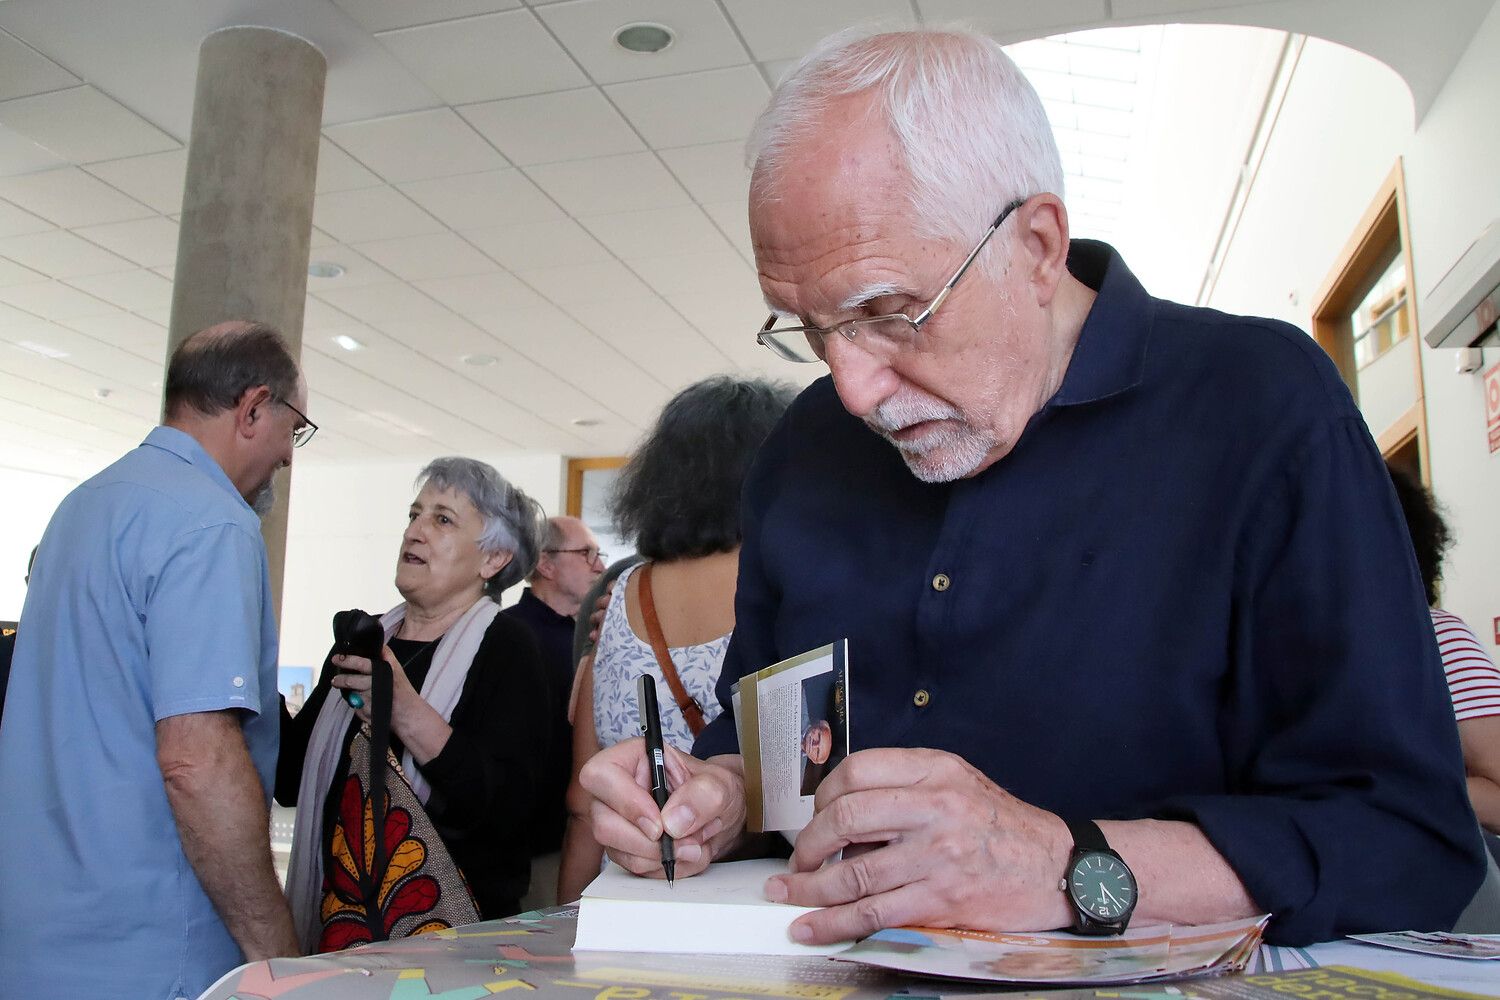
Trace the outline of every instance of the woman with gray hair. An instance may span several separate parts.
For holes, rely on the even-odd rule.
[[[528,837],[539,746],[547,746],[546,679],[536,641],[526,627],[498,613],[500,592],[529,575],[537,561],[546,518],[539,505],[488,465],[465,457],[437,458],[421,471],[399,552],[394,583],[404,600],[381,618],[386,640],[384,655],[394,674],[389,739],[402,771],[471,890],[482,920],[514,914],[529,882]],[[316,689],[296,717],[284,716],[276,798],[284,805],[300,805],[287,887],[303,945],[309,952],[333,950],[367,939],[361,925],[379,925],[379,914],[337,926],[320,915],[348,904],[337,892],[339,871],[350,866],[349,850],[335,858],[339,838],[324,833],[324,821],[334,815],[348,778],[351,742],[370,717],[371,664],[364,658],[330,653]]]

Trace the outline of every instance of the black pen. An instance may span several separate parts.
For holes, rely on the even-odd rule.
[[[669,796],[664,756],[662,733],[654,678],[647,674],[638,677],[637,700],[653,797],[659,809],[665,806]],[[664,822],[660,840],[661,860],[669,886],[673,884],[675,872],[675,856],[673,840],[666,832]]]

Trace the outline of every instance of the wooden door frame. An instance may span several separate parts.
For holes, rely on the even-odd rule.
[[[1358,404],[1358,369],[1353,354],[1353,344],[1347,322],[1361,289],[1392,240],[1398,240],[1406,276],[1407,343],[1415,385],[1414,404],[1387,428],[1371,428],[1384,455],[1415,437],[1418,444],[1422,482],[1430,485],[1430,465],[1420,329],[1416,304],[1416,283],[1409,228],[1403,162],[1398,158],[1320,287],[1314,301],[1311,322],[1314,339],[1330,355]]]
[[[568,516],[582,517],[582,505],[583,479],[585,471],[619,468],[627,462],[629,456],[608,456],[604,457],[567,458],[567,470],[565,512]]]

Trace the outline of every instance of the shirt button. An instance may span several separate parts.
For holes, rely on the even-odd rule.
[[[921,708],[927,706],[930,700],[930,693],[925,689],[918,689],[913,696],[913,703],[916,707]]]
[[[939,592],[946,591],[951,585],[951,581],[948,575],[940,573],[933,577],[932,582],[933,589]]]
[[[232,680],[233,685],[238,688],[243,687],[245,682],[243,676],[235,676]]]

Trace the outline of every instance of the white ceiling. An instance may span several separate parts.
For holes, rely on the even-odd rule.
[[[524,450],[580,455],[624,452],[676,389],[710,373],[729,370],[805,379],[817,371],[778,363],[751,342],[762,311],[748,240],[741,142],[781,71],[826,32],[853,23],[971,20],[1011,42],[1081,27],[1191,19],[1266,24],[1340,37],[1382,54],[1408,78],[1420,114],[1491,0],[1450,0],[1438,19],[1401,0],[1264,0],[1258,3],[1148,0],[515,0],[0,0],[0,433],[7,442],[0,464],[74,474],[91,470],[137,441],[156,419],[198,42],[227,24],[258,23],[302,34],[325,51],[329,65],[311,256],[346,268],[339,279],[309,278],[303,348],[320,434],[306,461]],[[1155,46],[1117,34],[1015,46],[1054,116],[1082,234],[1115,237],[1142,128],[1160,128],[1161,116],[1146,117]],[[671,25],[678,39],[655,57],[628,53],[611,43],[616,28],[637,20]],[[1225,206],[1205,203],[1199,214],[1211,227]],[[365,345],[352,354],[335,345],[337,335]],[[1255,102],[1224,81],[1229,102]]]

